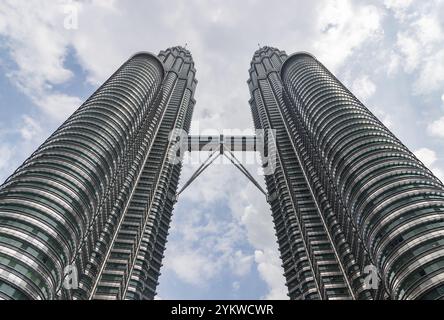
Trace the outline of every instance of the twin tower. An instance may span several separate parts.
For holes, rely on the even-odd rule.
[[[174,129],[189,132],[195,102],[196,72],[190,52],[179,46],[162,52],[157,56],[147,53],[138,53],[126,62],[16,170],[0,188],[0,299],[154,299],[180,176],[181,164],[167,161],[174,149],[170,134]],[[444,186],[367,108],[314,57],[308,53],[297,53],[290,56],[272,47],[263,47],[254,54],[249,73],[250,105],[256,129],[270,130],[276,133],[265,138],[274,140],[275,167],[272,173],[266,175],[267,198],[271,208],[290,299],[439,299],[444,297]]]

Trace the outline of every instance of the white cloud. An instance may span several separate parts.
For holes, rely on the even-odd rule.
[[[250,242],[256,246],[256,248],[269,248],[270,246],[274,246],[274,242],[276,241],[276,237],[273,231],[274,231],[270,226],[272,223],[271,215],[267,215],[270,211],[269,207],[263,205],[257,206],[261,203],[255,194],[253,197],[253,192],[259,192],[255,190],[244,194],[243,205],[243,214],[241,219],[242,223],[249,227],[247,229],[248,234],[247,235]],[[256,204],[251,204],[247,203],[248,199],[256,199]],[[236,205],[232,204],[233,208],[237,207]],[[249,194],[252,198],[247,198]],[[237,205],[241,206],[242,204]]]
[[[13,167],[13,163],[12,161],[14,157],[16,157],[17,150],[16,147],[8,143],[0,141],[0,184],[2,184],[7,177],[12,173]]]
[[[33,87],[42,86],[46,83],[58,84],[67,80],[72,76],[72,72],[64,67],[64,58],[69,41],[62,31],[58,28],[58,24],[63,20],[63,14],[59,5],[49,5],[49,1],[18,1],[6,0],[2,1],[0,13],[3,23],[0,27],[0,32],[9,38],[8,45],[11,55],[18,66],[18,72],[16,75],[20,80]]]
[[[436,16],[435,13],[423,14],[419,19],[412,23],[412,27],[416,30],[417,37],[424,46],[431,46],[442,41],[443,39],[443,33],[439,17]]]
[[[288,299],[288,292],[283,275],[284,270],[281,265],[278,248],[276,235],[272,227],[273,223],[269,205],[265,200],[262,194],[252,185],[248,183],[248,186],[239,191],[237,195],[230,198],[229,202],[233,212],[237,214],[246,229],[249,243],[256,249],[255,254],[255,260],[258,272],[269,288],[269,293],[262,298],[266,299]],[[264,179],[257,178],[259,182]]]
[[[57,121],[66,118],[67,103],[78,103],[77,98],[54,92],[53,86],[64,83],[72,77],[73,73],[69,69],[65,68],[64,64],[70,43],[70,34],[63,26],[64,16],[62,2],[55,3],[51,1],[18,1],[6,0],[0,3],[0,18],[3,22],[0,26],[0,34],[7,38],[7,48],[17,67],[8,73],[13,82],[39,106],[48,115],[52,117]],[[79,106],[71,105],[71,110]],[[60,104],[56,109],[55,104]]]
[[[351,90],[356,96],[359,99],[365,103],[371,96],[373,96],[376,91],[376,85],[369,79],[368,75],[361,76],[363,77],[358,78],[354,81],[352,85]]]
[[[231,265],[232,270],[233,270],[235,275],[242,277],[249,273],[251,270],[252,264],[254,260],[253,256],[251,255],[246,255],[241,251],[239,250],[235,252],[234,256],[232,256]]]
[[[394,9],[405,9],[409,7],[412,4],[413,0],[385,0],[384,3],[384,4],[387,8]]]
[[[4,144],[2,145],[0,145],[0,172],[9,166],[9,162],[12,157],[14,153],[14,148],[8,145]]]
[[[216,262],[206,255],[201,254],[195,250],[189,250],[185,251],[179,250],[181,251],[176,251],[169,255],[170,258],[165,260],[165,267],[174,271],[180,279],[190,284],[197,286],[202,286],[208,283],[220,270],[221,266]],[[170,248],[169,246],[168,250],[175,250],[175,248]]]
[[[268,300],[288,300],[288,295],[287,297],[288,290],[285,286],[282,281],[282,269],[280,266],[281,261],[276,251],[275,250],[269,251],[263,251],[257,250],[255,253],[255,258],[261,276],[264,280],[271,288],[270,292],[264,298]]]
[[[444,170],[443,170],[439,168],[433,167],[435,168],[431,168],[432,173],[433,172],[436,177],[440,179],[440,181],[444,183]]]
[[[414,75],[413,89],[416,94],[424,95],[435,91],[441,88],[444,83],[444,51],[442,47],[444,44],[444,33],[442,25],[442,14],[444,11],[444,3],[441,1],[431,1],[426,5],[421,1],[411,3],[406,7],[402,6],[400,2],[396,1],[399,6],[394,6],[403,12],[402,16],[397,16],[399,25],[395,50],[402,60],[397,64],[403,66],[405,72],[409,73]],[[390,74],[394,69],[389,67],[386,71]],[[408,7],[410,14],[405,13]]]
[[[419,78],[417,80],[414,85],[414,88],[416,92],[421,94],[430,93],[439,89],[441,89],[444,83],[444,48],[443,50],[437,51],[433,54],[424,59],[421,69]]]
[[[21,135],[24,140],[27,141],[33,140],[36,136],[38,136],[42,134],[42,129],[40,123],[39,123],[33,118],[27,115],[23,115],[23,124],[21,129],[20,130]]]
[[[165,262],[165,268],[174,272],[179,279],[194,286],[205,287],[211,286],[211,281],[221,277],[222,273],[231,273],[234,278],[241,278],[250,273],[254,259],[253,254],[238,247],[245,242],[245,231],[243,226],[225,216],[215,208],[207,208],[203,202],[196,210],[182,212],[181,205],[190,205],[188,201],[180,202],[175,213],[177,217],[173,222],[171,233],[174,234],[167,247]],[[197,202],[192,206],[196,206]]]
[[[248,113],[240,115],[236,113],[237,108],[248,100],[245,82],[247,66],[257,42],[270,43],[296,50],[299,45],[313,51],[330,67],[336,68],[358,47],[380,30],[380,11],[374,6],[358,5],[349,1],[322,1],[310,4],[303,1],[292,2],[271,8],[264,2],[251,0],[248,9],[235,0],[222,3],[189,2],[186,6],[178,0],[167,4],[160,1],[146,2],[138,1],[129,6],[126,1],[95,1],[75,2],[79,9],[79,29],[70,31],[63,28],[63,0],[54,6],[53,0],[26,1],[20,2],[9,0],[2,3],[0,12],[4,12],[0,33],[9,38],[11,56],[18,62],[18,70],[11,75],[27,94],[41,100],[47,100],[46,95],[60,94],[51,89],[52,85],[67,81],[73,74],[64,65],[68,48],[72,48],[78,60],[87,73],[88,81],[96,85],[102,82],[127,58],[136,51],[144,50],[157,51],[172,45],[189,43],[198,64],[200,87],[197,97],[201,104],[218,112],[211,112],[211,119],[200,117],[202,121],[212,126],[222,127],[226,124],[237,126],[252,125]],[[266,28],[260,24],[244,24],[252,16],[256,16],[258,21],[271,19],[276,22],[273,28]],[[295,22],[292,15],[285,9],[289,6],[296,6],[306,14]],[[59,120],[61,116],[51,108],[42,108]],[[224,99],[214,99],[215,91],[223,92]],[[196,116],[202,116],[205,109],[197,109]],[[288,35],[279,31],[285,27],[289,30]],[[275,38],[278,29],[282,38]],[[242,27],[245,32],[235,32]],[[316,17],[317,25],[311,23]]]
[[[414,0],[384,0],[384,5],[389,9],[393,10],[398,19],[404,19],[406,14],[407,9],[412,5],[413,1]]]
[[[389,61],[387,65],[387,70],[386,68],[387,75],[391,76],[397,72],[400,66],[400,56],[396,53],[392,51],[389,56]]]
[[[331,70],[335,70],[352,54],[353,50],[364,44],[367,40],[377,38],[381,33],[381,11],[375,6],[368,5],[362,6],[357,5],[351,1],[333,0],[335,1],[327,1],[320,11],[317,22],[321,33],[315,41],[314,45],[315,51],[319,57]]]
[[[444,138],[444,117],[442,117],[438,119],[429,124],[427,128],[428,133],[433,136]]]
[[[180,200],[176,212],[171,233],[176,235],[175,239],[171,240],[168,245],[166,254],[165,267],[173,271],[181,280],[194,285],[205,286],[211,286],[211,281],[220,276],[222,272],[227,270],[240,279],[251,272],[253,264],[269,288],[269,292],[261,298],[268,299],[288,299],[280,260],[269,206],[260,192],[230,164],[219,164],[212,168],[195,182],[193,186],[184,194],[184,203],[191,200],[194,208],[199,202],[199,209],[182,211]],[[209,273],[202,277],[198,275],[203,272],[199,267],[193,268],[182,256],[183,252],[193,252],[198,255],[194,260],[211,266],[213,273]],[[222,200],[228,203],[233,222],[227,222],[226,217],[221,220],[220,214],[204,208]],[[263,259],[258,261],[256,254],[236,249],[237,245],[246,242],[256,250],[263,253]],[[213,189],[219,192],[200,202],[199,196],[203,189]],[[256,175],[255,166],[247,166],[251,173],[263,184],[263,178]],[[211,261],[206,261],[198,257],[207,257]],[[182,177],[188,177],[190,173]]]
[[[421,50],[420,43],[415,39],[409,35],[405,33],[399,33],[397,36],[397,46],[401,54],[404,59],[404,70],[409,73],[415,70],[418,66],[420,62],[421,54]]]
[[[234,184],[237,180],[232,167],[228,173],[226,169],[227,166],[221,164],[221,159],[217,159],[215,163],[204,172],[193,182],[192,189],[185,190],[180,199],[201,203],[204,206],[227,198],[229,193],[225,192],[224,186]],[[197,168],[197,165],[186,165],[181,175],[181,183],[183,184],[190,178]],[[195,153],[191,154],[187,153],[184,161],[189,161],[186,159],[191,159],[191,163],[202,162],[206,160],[206,155]]]
[[[3,183],[6,178],[35,150],[36,146],[40,145],[49,134],[48,128],[43,126],[40,117],[31,116],[28,114],[22,114],[18,120],[11,123],[4,121],[0,123],[0,184]]]
[[[421,160],[426,167],[430,167],[432,165],[436,162],[437,158],[436,152],[430,149],[426,148],[422,148],[420,149],[415,151],[414,154],[419,158],[417,159]]]
[[[418,159],[422,161],[424,165],[434,173],[434,175],[444,182],[444,171],[440,168],[436,166],[436,163],[438,159],[438,155],[435,151],[428,148],[422,148],[417,150],[413,153],[418,157]]]
[[[73,113],[82,103],[81,98],[71,96],[64,94],[57,94],[48,94],[41,97],[35,99],[35,103],[46,113],[51,115],[54,119],[61,122]]]

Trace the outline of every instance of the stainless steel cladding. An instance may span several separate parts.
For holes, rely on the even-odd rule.
[[[173,126],[188,129],[194,104],[193,95],[196,84],[192,58],[188,51],[178,47],[167,50],[158,57],[144,52],[134,55],[97,90],[6,182],[0,189],[0,299],[77,299],[100,298],[109,299],[124,298],[133,299],[154,297],[173,202],[164,199],[164,191],[176,189],[180,165],[170,166],[161,161],[169,146],[164,134]],[[150,161],[156,161],[156,167],[150,167]]]

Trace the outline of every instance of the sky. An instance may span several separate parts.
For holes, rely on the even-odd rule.
[[[147,0],[0,0],[0,182],[4,180],[90,95],[125,61],[137,51],[157,52],[168,47],[186,44],[193,55],[199,82],[195,97],[197,101],[192,126],[192,134],[221,133],[228,128],[240,132],[253,127],[248,101],[249,95],[247,84],[249,63],[258,45],[274,46],[289,53],[308,50],[323,63],[362,101],[440,178],[444,181],[444,19],[444,0],[382,0],[378,1],[342,0],[283,1],[239,0]],[[247,179],[226,163],[216,163],[182,194],[175,210],[158,290],[158,299],[288,299],[269,207],[263,196]],[[186,161],[182,175],[182,184],[198,165],[195,161]],[[257,165],[252,164],[247,166],[262,184],[264,179],[257,174]]]

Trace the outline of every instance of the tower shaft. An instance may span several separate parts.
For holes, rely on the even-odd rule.
[[[193,98],[196,85],[194,64],[190,52],[178,47],[161,52],[158,57],[148,53],[136,54],[121,67],[13,174],[0,189],[0,299],[154,299],[169,226],[180,169],[180,164],[169,163],[166,158],[170,151],[169,133],[174,128],[188,131],[195,102]],[[72,275],[79,282],[73,288]]]
[[[301,52],[288,57],[276,49],[266,47],[257,51],[251,64],[249,85],[252,98],[250,103],[256,128],[275,129],[277,168],[273,174],[266,177],[273,215],[290,297],[294,299],[433,299],[444,297],[443,252],[444,187],[442,183],[351,93],[312,55]]]

